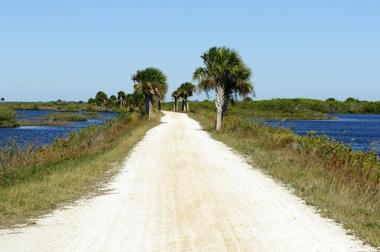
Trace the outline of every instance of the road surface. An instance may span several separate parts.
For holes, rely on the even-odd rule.
[[[80,201],[65,209],[58,210],[42,218],[34,225],[16,229],[0,230],[0,251],[303,251],[370,251],[371,249],[349,235],[339,226],[328,220],[321,218],[315,211],[270,178],[247,164],[244,159],[221,143],[212,139],[206,132],[202,131],[200,125],[185,114],[165,112],[162,123],[148,132],[142,141],[138,143],[124,163],[121,171],[108,186],[109,193]]]

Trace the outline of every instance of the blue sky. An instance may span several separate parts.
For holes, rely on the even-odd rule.
[[[132,88],[131,75],[138,69],[153,66],[160,68],[167,74],[171,93],[181,82],[190,81],[195,68],[202,65],[200,55],[211,46],[226,46],[237,49],[254,72],[253,79],[258,99],[282,97],[304,97],[325,99],[332,96],[341,99],[351,96],[361,99],[380,100],[380,1],[323,0],[319,1],[223,1],[194,0],[190,1],[97,1],[93,0],[39,1],[4,1],[0,1],[0,95],[9,100],[32,101],[46,101],[59,99],[72,100],[86,100],[101,89],[110,94],[122,90],[130,92]]]

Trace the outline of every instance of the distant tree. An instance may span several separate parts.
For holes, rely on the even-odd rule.
[[[115,95],[111,95],[108,100],[107,103],[108,107],[112,107],[117,106],[118,102],[117,97]]]
[[[350,97],[346,99],[345,102],[359,102],[359,100],[352,97]]]
[[[172,95],[173,101],[173,110],[176,111],[178,110],[178,100],[180,97],[180,93],[179,95],[178,89],[174,91],[173,91]]]
[[[144,95],[145,103],[145,108],[144,112],[148,115],[151,119],[153,115],[153,103],[154,99],[162,99],[165,95],[167,91],[167,79],[165,74],[160,70],[156,68],[150,67],[143,70],[139,70],[131,77],[134,82],[134,86],[135,90],[141,91]]]
[[[94,98],[90,98],[89,100],[88,98],[88,103],[91,104],[96,104],[96,102]]]
[[[198,80],[198,87],[199,89],[207,92],[211,90],[215,90],[215,104],[217,112],[216,121],[216,130],[220,130],[222,126],[222,121],[224,114],[227,109],[230,98],[233,94],[237,94],[241,96],[246,96],[251,93],[253,94],[254,92],[252,84],[250,80],[251,71],[245,64],[237,51],[224,47],[213,47],[201,56],[205,66],[196,69],[193,75],[193,79]]]
[[[102,107],[102,109],[105,105],[108,99],[108,97],[106,93],[102,91],[100,91],[96,94],[95,99],[97,105]]]
[[[119,91],[117,95],[117,101],[119,102],[120,108],[124,107],[125,105],[126,100],[126,96],[125,92],[121,91]]]
[[[1,102],[4,102],[6,100],[4,99],[6,98],[2,97],[0,98]]]
[[[254,100],[250,97],[248,96],[244,98],[243,101],[244,102],[251,102]]]
[[[188,97],[192,96],[195,91],[195,85],[189,82],[186,82],[182,84],[181,85],[178,89],[179,96],[182,98],[182,111],[188,111],[189,109],[189,104]]]
[[[325,100],[327,101],[325,102],[334,102],[338,101],[334,98],[329,98]]]

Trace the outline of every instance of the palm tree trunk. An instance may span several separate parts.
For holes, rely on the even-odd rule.
[[[158,100],[158,111],[161,111],[161,102],[162,101]]]
[[[145,113],[146,115],[147,113],[150,120],[153,116],[153,98],[151,94],[146,94],[145,97]]]
[[[182,105],[181,110],[184,111],[185,107],[185,101],[186,100],[182,99]]]
[[[176,98],[174,98],[174,111],[177,111],[178,107],[178,99]]]
[[[217,112],[216,123],[216,130],[218,131],[220,130],[222,126],[223,110],[223,106],[225,103],[225,94],[224,89],[221,85],[217,85],[215,89],[215,104]]]

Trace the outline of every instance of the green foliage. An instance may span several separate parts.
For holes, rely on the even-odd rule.
[[[299,111],[311,111],[323,113],[380,113],[380,101],[375,102],[367,101],[361,101],[351,98],[349,98],[342,102],[337,100],[333,98],[330,98],[325,101],[317,100],[313,99],[295,98],[297,99],[278,99],[255,101],[256,108],[260,110],[274,111],[285,112],[293,113]]]
[[[80,113],[88,119],[100,118],[100,116],[97,112],[93,111],[87,111],[82,113]]]
[[[107,103],[107,105],[111,107],[116,106],[118,105],[118,101],[116,96],[115,95],[111,95],[108,100]]]
[[[176,95],[186,100],[187,98],[192,96],[195,91],[195,85],[189,82],[184,82],[186,83],[182,83],[178,89],[175,91],[177,91]]]
[[[13,127],[17,127],[18,125],[17,121],[16,120],[16,113],[10,109],[6,108],[0,108],[0,128],[5,127],[9,127],[7,128]]]
[[[163,98],[165,95],[167,91],[168,86],[167,85],[167,78],[165,74],[160,70],[156,68],[150,67],[143,70],[139,70],[132,76],[132,80],[133,80],[135,84],[134,86],[135,90],[139,90],[140,89],[146,95],[159,96],[157,97]]]
[[[73,114],[60,113],[56,114],[49,114],[47,117],[48,120],[57,121],[85,121],[88,119],[85,115],[79,114]]]
[[[254,119],[277,119],[281,120],[286,119],[298,119],[300,120],[309,119],[315,120],[328,119],[328,117],[322,113],[314,111],[306,110],[291,110],[285,106],[279,106],[275,110],[272,105],[270,106],[262,106],[261,101],[244,101],[242,102],[235,102],[229,109],[226,113],[226,115],[233,114],[241,116],[239,117]],[[196,113],[203,110],[210,110],[215,111],[215,106],[213,102],[209,101],[205,101],[201,102],[194,102],[191,111]]]

